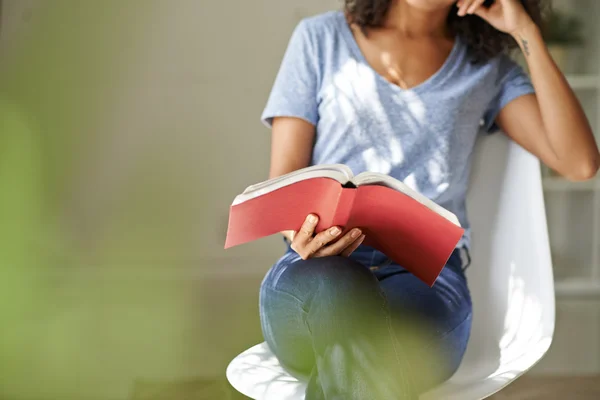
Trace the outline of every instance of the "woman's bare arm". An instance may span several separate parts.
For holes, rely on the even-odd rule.
[[[311,158],[315,135],[315,127],[310,123],[302,119],[290,117],[278,117],[273,119],[272,128],[271,153],[271,158],[269,178],[277,177],[294,171],[309,166]]]
[[[548,53],[538,28],[532,25],[529,29],[517,33],[516,37],[525,55],[530,68],[531,76],[537,95],[530,95],[519,98],[509,104],[500,112],[497,121],[509,136],[540,158],[547,165],[565,177],[574,181],[590,179],[595,176],[600,166],[600,155],[587,119],[574,93]]]
[[[519,0],[497,0],[489,7],[483,6],[484,0],[458,0],[459,15],[476,14],[498,30],[512,35],[519,45],[527,62],[536,94],[525,95],[517,98],[505,106],[496,118],[496,122],[513,140],[538,157],[548,166],[567,178],[576,181],[594,178],[600,166],[600,154],[587,118],[576,96],[562,73],[554,62],[545,44],[540,30]]]
[[[300,118],[288,117],[278,117],[273,120],[272,126],[271,155],[269,178],[274,178],[294,171],[309,166],[312,155],[312,150],[315,137],[315,127],[310,123]],[[281,233],[291,242],[293,239],[293,231],[285,231]]]

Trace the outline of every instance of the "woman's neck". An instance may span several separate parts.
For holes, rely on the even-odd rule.
[[[393,0],[385,18],[383,28],[394,29],[407,36],[412,38],[429,37],[445,37],[449,36],[447,20],[452,4],[444,7],[436,7],[418,6],[412,5],[410,0]]]

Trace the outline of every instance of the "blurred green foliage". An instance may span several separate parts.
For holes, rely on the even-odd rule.
[[[104,115],[110,106],[110,95],[119,71],[117,62],[127,50],[139,14],[144,11],[143,2],[57,0],[50,2],[38,2],[24,28],[1,48],[0,63],[0,399],[82,399],[82,393],[93,394],[97,399],[122,398],[132,385],[131,376],[163,376],[185,366],[185,355],[189,350],[181,333],[189,329],[187,319],[192,288],[181,288],[166,279],[143,279],[132,274],[116,275],[122,265],[110,254],[118,254],[125,248],[148,245],[127,222],[107,221],[113,232],[119,231],[119,241],[109,241],[91,253],[81,250],[73,221],[69,221],[70,187],[80,174],[78,167],[85,148],[93,147]],[[121,216],[136,212],[131,203],[123,207]],[[113,271],[94,278],[94,267]],[[153,191],[147,179],[143,183],[146,193]]]

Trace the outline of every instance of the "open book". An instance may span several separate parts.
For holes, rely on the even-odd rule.
[[[355,176],[346,165],[335,164],[312,166],[250,186],[235,198],[230,210],[229,223],[225,249],[286,230],[298,230],[308,214],[313,213],[319,215],[318,233],[332,226],[342,226],[345,232],[354,227],[360,227],[366,235],[364,244],[376,248],[428,284],[432,286],[464,232],[455,215],[400,181],[384,174],[365,172]]]

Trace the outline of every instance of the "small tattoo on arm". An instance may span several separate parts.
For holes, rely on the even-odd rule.
[[[523,50],[526,56],[529,56],[530,54],[528,42],[525,38],[521,37],[520,38]]]

